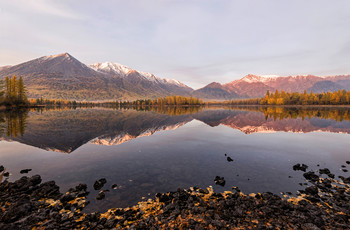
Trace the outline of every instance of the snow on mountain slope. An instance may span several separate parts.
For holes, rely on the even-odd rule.
[[[130,74],[136,72],[137,73],[146,80],[156,83],[162,84],[173,85],[180,87],[184,87],[188,88],[187,86],[180,82],[176,80],[172,79],[165,79],[167,78],[162,79],[157,77],[153,74],[145,72],[135,70],[121,64],[117,63],[107,62],[103,62],[105,63],[96,63],[89,65],[89,67],[98,72],[108,74],[114,74],[118,75],[122,77],[126,77]]]
[[[128,74],[132,69],[121,64],[117,63],[107,62],[103,62],[105,63],[95,63],[88,66],[98,72],[105,73],[116,74],[124,76]]]

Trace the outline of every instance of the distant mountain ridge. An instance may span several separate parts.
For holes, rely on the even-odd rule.
[[[289,76],[285,77],[273,75],[265,76],[259,76],[250,74],[240,79],[224,84],[213,82],[202,88],[192,92],[192,96],[200,97],[206,99],[212,99],[227,100],[239,98],[248,98],[261,97],[265,95],[267,91],[283,90],[287,92],[302,92],[307,89],[308,93],[312,91],[318,93],[331,91],[344,89],[346,90],[350,90],[350,75],[322,76],[307,75]]]
[[[98,63],[88,66],[82,63],[66,52],[62,54],[41,57],[15,66],[8,66],[0,68],[0,76],[22,76],[29,93],[28,97],[37,98],[43,97],[53,99],[88,100],[128,100],[146,98],[152,98],[171,95],[185,95],[189,96],[193,89],[178,81],[174,80],[158,78],[152,74],[137,71],[117,63]]]
[[[11,76],[22,76],[30,98],[66,99],[71,100],[90,101],[125,100],[148,99],[173,95],[192,96],[207,100],[227,100],[243,98],[252,98],[261,97],[265,95],[267,91],[283,90],[287,92],[302,92],[305,90],[317,93],[339,90],[343,89],[350,90],[350,75],[321,76],[307,75],[288,76],[284,77],[275,75],[256,75],[250,74],[240,79],[223,84],[213,82],[202,88],[195,90],[176,80],[160,78],[151,73],[147,73],[133,69],[118,63],[108,62],[86,65],[75,58],[68,53],[64,53],[56,55],[46,56],[12,66],[6,66],[0,67],[0,77]]]

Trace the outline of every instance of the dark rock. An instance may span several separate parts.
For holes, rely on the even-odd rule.
[[[305,190],[306,193],[309,194],[314,195],[318,194],[318,188],[315,186],[309,186],[311,187],[307,187]]]
[[[322,174],[327,174],[327,175],[331,173],[329,169],[327,168],[323,168],[325,169],[319,169],[319,173]]]
[[[0,174],[3,170],[4,172],[4,166],[2,164],[0,167]]]
[[[198,192],[204,194],[209,194],[209,191],[208,190],[200,189],[199,188]]]
[[[20,171],[20,174],[25,174],[33,170],[31,169],[24,169]]]
[[[113,219],[109,219],[105,222],[104,226],[108,228],[113,228],[114,224],[114,220]]]
[[[166,202],[170,201],[170,197],[166,194],[160,194],[159,197],[158,196],[160,202],[168,203]]]
[[[241,190],[237,187],[233,187],[231,188],[237,192],[241,192]]]
[[[350,161],[346,161],[347,164],[350,164]]]
[[[105,193],[104,192],[100,192],[96,197],[97,200],[101,200],[105,198]]]
[[[117,184],[114,184],[110,187],[112,187],[112,189],[117,189]]]
[[[77,193],[77,197],[85,197],[91,192],[85,191],[87,192],[82,192],[78,194]]]
[[[346,168],[346,166],[345,165],[341,165],[342,168]]]
[[[348,170],[346,169],[342,169],[343,172],[348,172]]]
[[[299,163],[293,166],[293,168],[294,171],[302,171],[306,172],[306,170],[308,167],[308,166],[304,164],[300,165]]]
[[[315,182],[319,180],[319,178],[315,173],[310,171],[310,172],[305,173],[303,174],[304,178],[306,178],[308,180]]]
[[[28,202],[30,201],[25,201],[21,200],[12,206],[6,211],[2,217],[0,222],[9,223],[13,222],[27,215],[29,215],[32,210],[33,206]]]
[[[227,161],[230,162],[234,161],[233,160],[231,157],[227,157]]]
[[[54,181],[49,181],[39,185],[39,187],[32,193],[32,197],[37,198],[56,198],[58,199],[61,195],[59,191],[59,187],[56,185]]]
[[[72,194],[68,193],[68,194],[63,195],[61,199],[59,200],[64,204],[65,204],[70,201],[75,199],[76,197]]]
[[[225,186],[226,181],[225,181],[224,177],[222,177],[216,176],[214,180],[215,184],[222,186]]]
[[[79,184],[79,185],[75,187],[76,191],[86,191],[87,189],[87,185],[85,184]]]
[[[350,177],[346,178],[342,176],[339,176],[339,178],[341,178],[344,183],[350,184]]]
[[[3,175],[6,177],[10,177],[8,176],[10,175],[9,172],[5,172]]]
[[[95,182],[93,186],[95,190],[99,190],[103,187],[106,182],[107,182],[105,178],[101,178],[103,179],[100,179],[96,181]]]
[[[322,183],[323,185],[324,183],[325,187],[330,188],[332,187],[331,182],[331,180],[327,179],[323,180]]]
[[[328,175],[327,173],[328,177],[329,177],[333,179],[335,178],[335,175],[331,173],[329,173]]]
[[[33,176],[29,179],[32,186],[34,186],[39,184],[43,181],[42,180],[40,175],[35,175]]]

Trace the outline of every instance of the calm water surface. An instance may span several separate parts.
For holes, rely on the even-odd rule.
[[[298,184],[304,181],[302,173],[293,171],[292,166],[297,163],[306,163],[313,171],[327,166],[336,175],[350,176],[348,172],[341,171],[341,165],[349,166],[344,162],[350,159],[350,108],[310,108],[242,107],[240,108],[195,108],[190,109],[172,108],[143,111],[132,109],[105,109],[101,108],[36,111],[21,113],[0,113],[0,165],[4,165],[11,174],[8,180],[13,181],[21,177],[20,170],[26,168],[32,169],[29,175],[41,174],[44,181],[55,180],[63,192],[79,183],[88,183],[90,193],[88,197],[91,202],[86,211],[103,210],[113,207],[124,207],[136,204],[143,199],[153,197],[156,192],[173,191],[180,187],[185,188],[196,186],[204,188],[212,185],[215,191],[231,190],[231,186],[237,186],[245,193],[270,191],[275,193],[288,192],[296,194],[297,190],[304,188]],[[99,193],[92,188],[94,181],[101,178],[107,178],[107,183],[103,189],[109,189],[104,200],[98,202],[93,198]],[[215,176],[225,177],[226,183],[224,187],[214,184]],[[117,190],[110,189],[112,184],[118,184]],[[229,163],[224,154],[235,160]]]

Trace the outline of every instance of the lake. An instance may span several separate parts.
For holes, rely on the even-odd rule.
[[[85,211],[103,211],[113,207],[127,207],[145,199],[152,198],[156,192],[174,191],[178,188],[187,188],[195,186],[203,188],[211,186],[218,192],[231,190],[232,186],[237,186],[245,193],[272,192],[278,194],[282,192],[290,192],[295,195],[299,189],[305,188],[305,182],[300,171],[293,171],[293,165],[300,163],[307,164],[311,170],[327,167],[336,175],[350,176],[344,169],[350,168],[345,162],[350,160],[350,108],[320,107],[277,107],[241,106],[243,107],[145,108],[123,109],[91,108],[36,110],[20,112],[0,112],[0,162],[11,174],[8,180],[13,181],[21,177],[20,170],[25,168],[32,169],[27,175],[41,174],[43,181],[54,180],[60,187],[62,192],[80,183],[86,183],[90,192],[88,197],[91,203]],[[107,182],[103,189],[109,189],[104,200],[98,201],[94,198],[99,193],[92,188],[94,182],[101,178],[106,178]],[[213,180],[217,176],[225,177],[225,186],[216,185]],[[117,189],[110,188],[114,184],[118,184]],[[233,158],[232,162],[227,161],[227,157]]]

